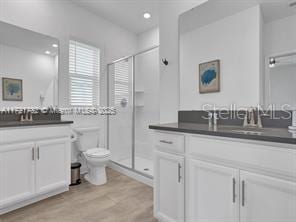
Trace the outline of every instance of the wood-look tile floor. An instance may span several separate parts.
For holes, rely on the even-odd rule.
[[[107,169],[108,181],[106,185],[100,186],[95,186],[85,181],[80,185],[78,186],[71,187],[69,192],[66,192],[39,202],[0,216],[0,222],[158,222],[153,216],[153,193],[152,188],[110,169]]]

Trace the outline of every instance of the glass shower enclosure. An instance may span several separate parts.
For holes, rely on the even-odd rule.
[[[154,124],[159,123],[159,56],[158,47],[156,46],[136,54],[113,62],[108,65],[108,81],[107,79],[108,93],[107,98],[108,106],[116,108],[117,114],[113,116],[109,116],[107,122],[107,145],[111,152],[111,161],[116,164],[122,167],[127,168],[138,173],[151,178],[153,177],[153,142],[152,133],[148,128],[149,124]]]

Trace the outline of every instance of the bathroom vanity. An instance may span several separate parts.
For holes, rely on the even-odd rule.
[[[150,129],[154,129],[155,138],[154,145],[155,152],[154,211],[155,217],[164,222],[195,222],[204,221],[235,222],[240,221],[269,222],[274,221],[289,222],[296,221],[296,138],[286,129],[262,129],[260,134],[240,133],[233,131],[231,127],[220,127],[211,130],[206,124],[176,123],[150,126]]]
[[[70,182],[70,137],[71,129],[70,127],[71,121],[52,120],[48,121],[43,120],[24,123],[18,122],[0,122],[0,215],[4,213],[63,192],[68,191]]]
[[[208,120],[202,117],[202,112],[187,111],[177,123],[149,126],[154,130],[155,170],[155,217],[163,222],[296,222],[296,133],[289,132],[287,128],[293,124],[289,117],[278,118],[265,110],[274,111],[282,117],[290,112],[286,110],[295,110],[295,42],[292,37],[295,32],[295,7],[287,1],[277,1],[272,4],[268,1],[242,1],[208,1],[180,15],[179,20],[179,74],[176,81],[180,80],[177,105],[170,110],[211,110],[230,111],[230,115],[225,118],[218,117],[218,127],[209,127]],[[238,110],[244,111],[253,106],[258,107],[257,128],[247,128],[242,125],[256,126],[252,123],[244,124],[244,118],[237,118]],[[259,115],[262,121],[263,129],[258,119]],[[167,118],[164,113],[163,122]]]

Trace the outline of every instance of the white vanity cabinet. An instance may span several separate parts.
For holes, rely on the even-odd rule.
[[[69,163],[67,155],[68,153],[69,140],[61,138],[63,139],[54,139],[42,141],[36,143],[36,193],[45,193],[60,187],[63,187],[69,185],[67,174],[68,168],[65,164]]]
[[[184,168],[184,155],[181,153],[184,149],[184,136],[176,136],[173,134],[157,134],[157,137],[155,141],[156,150],[154,154],[155,158],[154,159],[155,170],[154,177],[154,211],[155,217],[164,222],[183,222],[185,213],[184,202],[185,198],[184,179],[185,179],[184,174],[185,173]]]
[[[172,221],[177,222],[179,218],[170,216],[170,220],[166,220],[157,213],[159,209],[159,202],[163,202],[166,207],[159,211],[163,213],[167,209],[185,209],[185,217],[184,221],[189,222],[296,222],[296,146],[291,144],[284,144],[238,139],[232,139],[220,137],[188,134],[175,133],[176,138],[182,136],[185,140],[182,157],[184,158],[185,174],[184,188],[185,196],[184,201],[179,202],[169,195],[173,195],[173,191],[167,192],[170,189],[177,193],[171,178],[176,177],[176,171],[173,166],[164,169],[165,163],[162,167],[158,164],[160,145],[156,140],[155,152],[156,156],[155,172],[163,171],[166,174],[161,177],[158,173],[155,181],[162,181],[163,186],[155,186],[155,196],[156,216],[161,222]],[[160,136],[165,137],[164,131],[154,133],[158,141]],[[166,157],[168,154],[167,149],[161,156]],[[178,204],[183,203],[183,208]],[[172,132],[167,134],[172,136]]]
[[[0,214],[7,212],[37,201],[62,192],[67,191],[70,181],[70,125],[60,125],[62,126],[30,127],[8,128],[0,128]]]
[[[197,160],[189,160],[188,167],[189,174],[188,175],[188,198],[186,203],[188,204],[188,221],[191,222],[207,221],[216,222],[236,222],[238,217],[238,205],[239,200],[238,196],[239,188],[239,171],[236,169],[201,161]]]
[[[296,221],[296,183],[290,181],[249,172],[243,171],[240,172],[241,188],[241,195],[240,218],[240,222],[247,222],[251,221],[258,222],[275,222],[279,221],[284,222],[291,222]]]
[[[34,142],[28,142],[26,143],[21,143],[9,145],[1,145],[0,148],[0,209],[4,206],[8,205],[11,203],[16,203],[25,199],[29,198],[34,195],[35,189],[35,163],[33,159],[34,157]]]

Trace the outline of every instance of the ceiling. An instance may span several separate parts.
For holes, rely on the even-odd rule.
[[[98,15],[136,34],[138,34],[158,26],[158,20],[159,12],[158,8],[159,0],[70,0],[79,6]],[[151,13],[152,17],[149,19],[144,19],[142,14],[146,12]]]
[[[260,4],[261,9],[263,18],[265,23],[271,22],[275,20],[290,16],[296,14],[296,5],[293,7],[288,6],[292,3],[296,1],[296,0],[209,0],[209,1],[186,12],[181,15],[179,23],[180,25],[180,33],[188,32],[192,30],[206,25],[224,18],[230,16],[254,6]]]
[[[296,4],[294,7],[290,7],[289,5],[294,2],[296,2],[296,0],[258,0],[261,5],[262,12],[263,14],[264,20],[266,23],[271,22],[275,20],[290,16],[295,15],[296,13]]]

